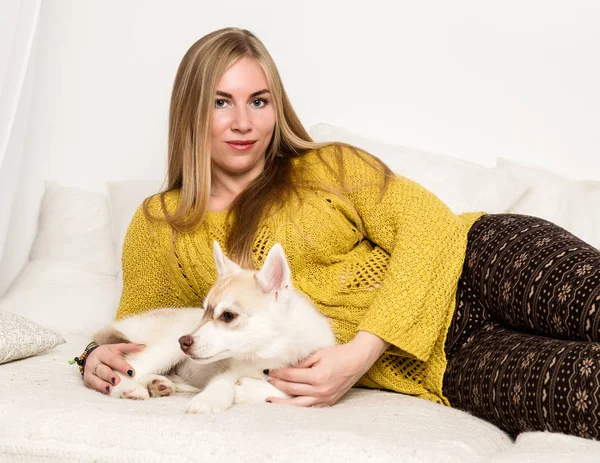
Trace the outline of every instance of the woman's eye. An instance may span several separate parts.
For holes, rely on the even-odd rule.
[[[220,108],[224,107],[224,106],[227,102],[227,100],[222,99],[219,99],[215,100],[215,106],[216,108]]]
[[[259,108],[264,107],[267,103],[267,101],[266,100],[262,98],[258,98],[258,99],[253,100],[253,106]],[[257,103],[259,104],[256,104]]]
[[[235,319],[237,315],[231,312],[223,312],[222,316],[221,317],[224,321],[229,322]]]

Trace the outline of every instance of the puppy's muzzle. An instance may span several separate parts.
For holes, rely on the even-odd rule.
[[[189,349],[190,349],[194,342],[194,338],[190,335],[186,335],[179,338],[180,349],[181,348],[183,352],[187,353]]]

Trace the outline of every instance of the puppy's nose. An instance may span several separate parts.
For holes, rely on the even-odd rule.
[[[190,335],[186,335],[179,338],[179,340],[180,346],[182,350],[182,351],[187,352],[194,342],[193,337]]]

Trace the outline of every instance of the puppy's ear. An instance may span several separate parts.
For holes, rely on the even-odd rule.
[[[256,274],[256,278],[264,292],[277,292],[287,287],[291,286],[291,271],[285,254],[281,245],[277,242],[270,250],[260,271]]]
[[[213,252],[217,270],[219,278],[230,273],[239,271],[243,270],[239,266],[227,257],[223,252],[220,246],[217,241],[213,241]]]

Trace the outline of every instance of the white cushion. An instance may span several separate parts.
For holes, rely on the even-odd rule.
[[[561,462],[594,463],[600,462],[600,442],[591,439],[587,439],[559,433],[537,431],[522,433],[517,436],[515,443],[511,448],[495,456],[488,461],[492,463],[518,463]]]
[[[114,320],[120,297],[115,276],[90,271],[69,263],[42,259],[29,262],[15,279],[7,293],[0,301],[0,310],[7,310],[24,316],[43,326],[53,330],[63,335],[83,335],[91,337],[95,331]]]
[[[579,181],[572,206],[574,216],[573,225],[573,233],[588,243],[600,250],[600,182],[592,181]]]
[[[66,342],[60,335],[22,316],[5,311],[0,311],[0,364],[32,356],[46,351]]]
[[[107,196],[100,193],[89,192],[81,189],[62,186],[55,182],[47,182],[40,209],[39,226],[30,255],[30,260],[15,279],[0,302],[0,310],[7,310],[26,317],[43,326],[62,334],[76,334],[90,337],[98,329],[114,319],[119,300],[116,277],[116,261],[113,247]]]
[[[498,158],[498,169],[502,170],[519,182],[528,184],[530,188],[520,201],[510,208],[509,212],[536,216],[550,221],[564,228],[595,247],[600,248],[600,186],[600,182],[588,181],[574,181],[542,167],[524,164],[503,158]]]
[[[30,260],[45,259],[65,262],[95,272],[116,276],[117,266],[111,242],[110,215],[106,196],[100,193],[90,192],[77,188],[63,186],[56,182],[47,181],[40,209],[37,233],[29,256]]]
[[[142,203],[145,198],[153,195],[159,192],[162,184],[158,181],[118,181],[106,183],[109,201],[112,225],[113,251],[115,258],[118,263],[117,278],[117,283],[118,291],[122,292],[122,269],[121,262],[123,242],[129,225],[136,210]]]
[[[354,134],[342,128],[326,124],[318,124],[310,128],[310,133],[315,141],[340,141],[354,145],[376,156],[386,163],[393,171],[420,184],[435,194],[456,213],[482,211],[490,213],[502,213],[510,209],[527,192],[527,186],[514,177],[510,177],[506,172],[447,156],[418,150],[398,145],[391,145]]]

